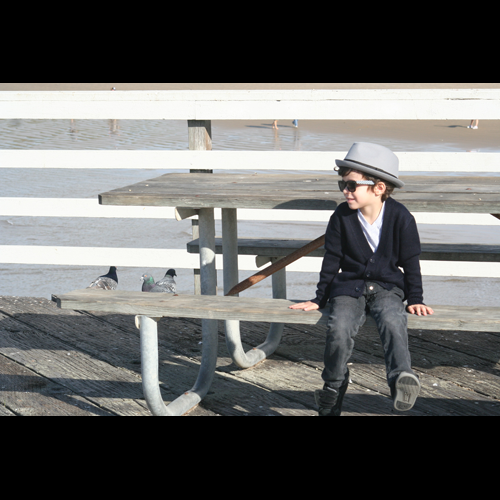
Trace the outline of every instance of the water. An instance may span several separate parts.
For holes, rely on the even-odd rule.
[[[188,150],[187,121],[144,120],[0,120],[0,149],[157,149]],[[412,133],[405,136],[380,126],[371,127],[364,122],[362,127],[346,126],[333,122],[299,122],[298,129],[285,121],[279,122],[279,130],[272,130],[270,122],[212,122],[213,148],[219,150],[263,150],[346,151],[355,140],[381,141],[395,151],[463,151],[460,141],[430,133],[425,139]],[[36,245],[157,248],[164,247],[182,249],[191,237],[191,220],[118,219],[19,217],[0,217],[0,245]],[[166,173],[169,170],[120,170],[0,169],[3,197],[96,198],[99,193]],[[0,295],[35,296],[49,298],[52,293],[62,293],[86,286],[96,277],[108,269],[80,266],[1,265]],[[425,296],[427,304],[476,305],[495,305],[500,287],[497,281],[486,278],[479,279],[424,277]],[[453,241],[460,242],[480,241],[500,244],[500,233],[495,227],[422,225],[419,229],[423,242]],[[239,236],[288,237],[293,233],[312,240],[324,233],[325,223],[287,223],[242,221],[238,225]],[[306,299],[313,297],[318,276],[310,273],[287,273],[289,299]],[[158,280],[169,266],[167,261],[162,269],[123,268],[119,270],[120,290],[140,290],[140,276],[148,270]],[[180,293],[193,293],[193,279],[191,270],[178,270],[177,284]],[[270,295],[270,280],[265,280],[244,293],[248,296]],[[496,144],[481,144],[480,151],[496,151]],[[254,273],[241,271],[240,280]],[[217,234],[221,234],[220,220],[216,224]],[[222,275],[219,271],[218,280],[222,284]]]

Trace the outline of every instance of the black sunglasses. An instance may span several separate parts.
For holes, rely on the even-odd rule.
[[[341,180],[343,181],[338,181],[338,185],[341,192],[342,192],[347,188],[348,191],[352,193],[355,192],[358,185],[375,185],[375,183],[374,182],[369,180],[359,181],[349,180],[351,181],[345,181]]]

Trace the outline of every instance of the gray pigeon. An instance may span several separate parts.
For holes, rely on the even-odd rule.
[[[176,287],[176,283],[173,276],[177,276],[174,269],[169,269],[166,273],[163,279],[156,282],[156,287],[151,291],[156,292],[177,293]]]
[[[108,290],[116,290],[118,283],[118,279],[116,271],[118,269],[114,266],[111,266],[107,274],[99,277],[90,284],[87,288],[101,289]]]
[[[143,280],[142,288],[142,292],[148,292],[152,291],[152,289],[156,287],[156,285],[152,276],[147,274],[143,274],[141,277],[142,282]]]
[[[175,281],[173,277],[177,276],[174,269],[169,269],[166,274],[164,278],[155,283],[154,279],[151,275],[145,274],[142,275],[141,280],[143,281],[142,288],[142,292],[163,293],[176,293],[176,285]]]

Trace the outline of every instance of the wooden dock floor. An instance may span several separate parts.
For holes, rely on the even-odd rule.
[[[150,415],[142,395],[140,368],[140,342],[133,316],[60,310],[48,299],[4,296],[0,298],[0,416],[91,415]],[[404,413],[393,412],[386,381],[382,350],[376,329],[364,328],[358,335],[350,367],[352,380],[344,401],[343,416],[500,415],[500,333],[410,330],[410,344],[413,368],[421,378],[422,390],[414,409]],[[232,362],[226,350],[222,324],[219,325],[219,357],[216,374],[209,395],[187,416],[212,416],[317,415],[313,394],[322,384],[321,377],[324,336],[324,327],[286,325],[282,342],[275,354],[252,369],[240,370]],[[163,398],[167,403],[193,386],[197,376],[201,353],[201,321],[165,318],[159,324],[160,379]],[[249,349],[263,342],[269,325],[263,323],[241,323],[243,344]]]

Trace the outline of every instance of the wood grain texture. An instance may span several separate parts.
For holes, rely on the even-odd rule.
[[[62,309],[97,311],[157,317],[199,318],[225,320],[262,321],[290,324],[326,324],[328,317],[328,310],[310,311],[292,310],[287,307],[298,302],[282,299],[266,299],[251,297],[232,297],[209,295],[174,295],[160,294],[156,295],[139,292],[109,291],[85,289],[59,295],[53,295],[53,301]],[[470,307],[434,306],[435,314],[427,316],[408,315],[408,327],[417,329],[454,330],[467,330],[493,332],[500,332],[500,309],[492,307]],[[368,316],[367,325],[374,325],[373,320]]]
[[[500,262],[500,248],[498,245],[480,244],[434,243],[421,243],[422,252],[420,256],[420,260],[465,261],[496,262]],[[267,239],[257,238],[238,238],[238,255],[259,255],[273,257],[278,257],[290,254],[304,245],[310,240],[304,239],[287,239],[271,238]],[[188,253],[199,254],[199,244],[198,240],[194,240],[187,243],[186,246]],[[323,257],[325,252],[324,246],[321,246],[307,254],[310,257]],[[222,254],[222,238],[216,238],[216,253]]]
[[[211,207],[218,208],[309,210],[335,210],[337,206],[346,200],[338,187],[338,176],[330,174],[297,174],[293,175],[275,174],[214,174],[210,176],[190,173],[192,174],[167,174],[138,183],[99,194],[99,203],[103,205],[119,205],[170,206],[197,208]],[[500,213],[500,177],[438,176],[400,176],[405,183],[404,189],[396,189],[393,198],[402,203],[411,211],[465,213]]]

